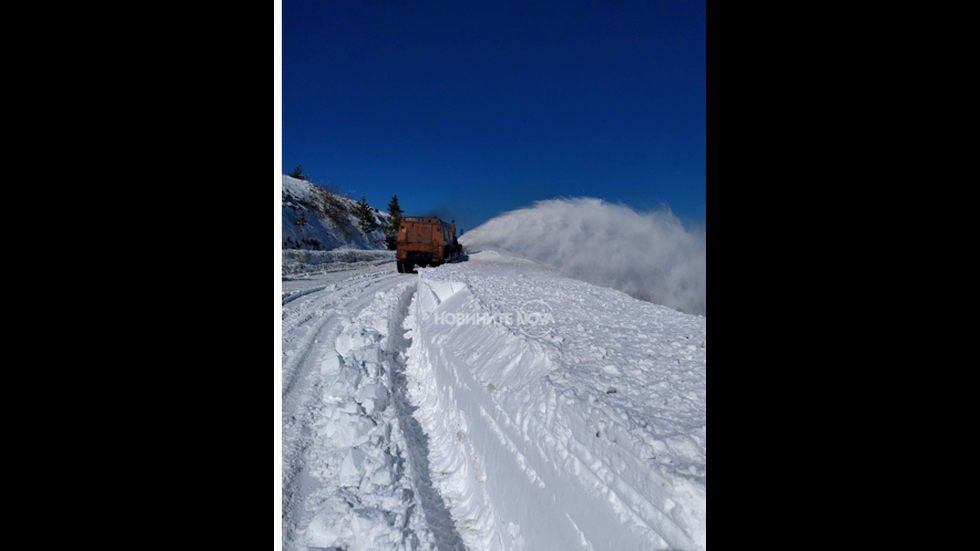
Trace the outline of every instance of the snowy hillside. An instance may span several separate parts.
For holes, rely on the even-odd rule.
[[[357,201],[328,192],[307,181],[282,175],[282,249],[328,250],[341,249],[386,249],[383,232],[379,229],[366,235],[358,226],[358,218],[353,214]],[[374,213],[380,226],[389,220],[388,213],[379,211]]]
[[[400,551],[404,550],[535,551],[706,550],[706,319],[635,299],[619,291],[570,279],[549,267],[486,250],[464,262],[397,275],[388,261],[283,282],[283,546],[288,550]]]

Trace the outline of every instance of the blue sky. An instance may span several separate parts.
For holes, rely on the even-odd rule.
[[[284,0],[282,6],[282,171],[288,175],[297,164],[315,181],[326,182],[383,210],[395,193],[407,214],[439,214],[457,220],[457,228],[470,229],[499,214],[549,198],[590,196],[648,211],[665,203],[688,224],[706,227],[706,3],[681,1],[450,1]]]

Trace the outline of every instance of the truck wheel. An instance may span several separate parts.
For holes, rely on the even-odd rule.
[[[405,271],[404,263],[401,261],[396,261],[396,264],[398,273],[404,273]]]
[[[414,263],[410,262],[406,262],[404,268],[404,272],[407,273],[414,273],[414,269],[415,267]]]

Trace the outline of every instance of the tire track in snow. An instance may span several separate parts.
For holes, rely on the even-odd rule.
[[[303,504],[315,483],[307,471],[308,458],[313,441],[311,426],[313,419],[310,409],[316,395],[325,387],[317,364],[324,352],[334,353],[334,342],[342,329],[342,320],[351,314],[359,311],[373,300],[375,292],[384,290],[403,281],[390,270],[357,275],[329,285],[321,286],[294,298],[304,300],[288,300],[283,307],[283,352],[282,363],[283,401],[282,409],[283,435],[282,447],[283,463],[283,535],[285,544],[294,537],[297,526],[307,522]],[[291,543],[283,548],[293,548]]]
[[[282,305],[284,306],[287,304],[305,296],[322,291],[328,287],[328,284],[323,286],[319,286],[292,293],[293,294],[285,295],[282,299]]]
[[[607,463],[592,453],[572,433],[553,440],[559,453],[566,453],[574,462],[574,472],[581,477],[582,481],[592,486],[593,491],[605,499],[622,513],[627,514],[643,528],[660,537],[674,549],[694,549],[694,543],[688,534],[667,514],[655,505],[615,472]],[[660,501],[668,501],[665,496],[657,496]]]
[[[394,272],[387,271],[360,275],[333,284],[320,287],[317,290],[301,295],[311,297],[294,306],[289,300],[290,308],[283,308],[283,351],[282,366],[284,410],[298,379],[302,378],[299,367],[308,361],[311,351],[319,347],[313,345],[327,342],[319,338],[328,322],[337,320],[335,313],[344,313],[348,310],[347,306],[365,293],[368,288],[380,281],[393,278]],[[322,291],[330,291],[321,295]]]
[[[406,364],[405,354],[413,341],[405,336],[404,321],[408,316],[411,304],[417,292],[417,286],[412,286],[403,293],[389,318],[388,350],[386,354],[394,404],[397,409],[399,423],[406,440],[414,486],[420,499],[427,525],[435,537],[439,551],[463,551],[465,547],[451,514],[442,497],[432,482],[429,460],[429,439],[420,423],[413,415],[417,408],[411,402],[408,396],[408,379],[405,372]]]

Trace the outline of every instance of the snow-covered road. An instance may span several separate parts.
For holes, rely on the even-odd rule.
[[[285,549],[370,550],[612,550],[706,549],[706,319],[636,300],[620,292],[571,280],[536,264],[485,251],[463,262],[408,275],[394,273],[393,263],[383,258],[356,263],[352,270],[293,275],[283,281],[282,343],[283,419],[283,543]]]

